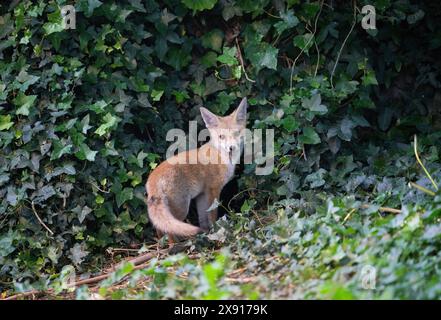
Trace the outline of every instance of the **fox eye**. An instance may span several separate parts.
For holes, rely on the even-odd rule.
[[[219,134],[219,138],[222,140],[225,139],[225,135],[221,134],[220,136]]]

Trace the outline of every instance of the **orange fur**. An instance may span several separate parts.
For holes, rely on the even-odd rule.
[[[149,176],[146,184],[148,209],[150,220],[157,230],[170,236],[176,236],[189,237],[201,232],[208,230],[217,217],[217,209],[207,211],[216,199],[219,199],[220,193],[225,184],[233,177],[235,164],[231,159],[231,150],[241,150],[242,135],[237,133],[245,128],[247,102],[245,97],[238,108],[231,114],[225,117],[216,116],[205,109],[201,108],[203,118],[210,132],[210,141],[199,148],[179,153],[167,161],[162,162]],[[199,227],[183,222],[188,213],[191,199],[196,199],[199,219]],[[192,156],[199,160],[192,165],[189,160]],[[217,159],[218,163],[210,163],[209,159]]]

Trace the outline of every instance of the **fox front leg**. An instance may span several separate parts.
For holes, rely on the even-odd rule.
[[[212,205],[215,199],[219,199],[219,192],[207,192],[202,194],[198,197],[196,199],[197,208],[200,228],[207,232],[210,228],[217,218],[217,207],[209,211],[208,210]]]

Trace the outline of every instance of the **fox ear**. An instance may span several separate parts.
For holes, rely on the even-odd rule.
[[[247,114],[247,110],[248,104],[247,99],[245,96],[241,101],[238,107],[234,112],[234,117],[236,121],[237,122],[239,123],[246,122]]]
[[[216,127],[218,124],[218,117],[207,109],[203,107],[201,107],[200,110],[202,117],[205,123],[207,128]]]

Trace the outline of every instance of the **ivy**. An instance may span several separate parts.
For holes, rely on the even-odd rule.
[[[9,293],[35,288],[46,288],[58,277],[54,285],[60,293],[70,272],[97,272],[108,258],[106,248],[137,246],[156,241],[146,213],[144,184],[150,172],[165,158],[167,131],[172,128],[187,129],[187,120],[200,120],[199,109],[202,105],[219,114],[229,114],[244,95],[250,102],[248,128],[275,129],[274,170],[267,176],[254,176],[255,164],[242,166],[236,178],[240,193],[232,202],[230,214],[216,225],[209,240],[229,249],[213,256],[196,238],[192,243],[202,257],[194,263],[178,255],[160,263],[187,268],[190,278],[184,285],[161,268],[135,272],[135,276],[152,276],[158,279],[141,297],[227,298],[232,297],[361,298],[366,297],[439,298],[439,266],[439,191],[433,197],[409,187],[409,181],[431,190],[430,180],[416,166],[411,144],[416,133],[420,139],[421,158],[436,182],[441,181],[439,161],[440,47],[440,6],[436,3],[414,3],[410,1],[357,1],[356,23],[351,31],[355,11],[348,3],[320,1],[218,0],[115,1],[83,0],[71,1],[76,11],[76,29],[64,29],[61,12],[64,0],[36,1],[24,0],[0,6],[0,284],[1,292]],[[224,279],[237,260],[252,271],[263,272],[255,287],[229,286]],[[377,292],[364,293],[358,289],[357,268],[368,263],[377,267],[380,277]],[[361,29],[361,7],[367,3],[376,7],[378,31]],[[284,288],[298,288],[290,293],[264,283],[276,273],[283,274]],[[397,216],[377,212],[380,206],[403,209]],[[78,297],[87,296],[87,289],[78,289]],[[204,282],[209,291],[197,290]],[[123,276],[134,272],[128,266]]]

